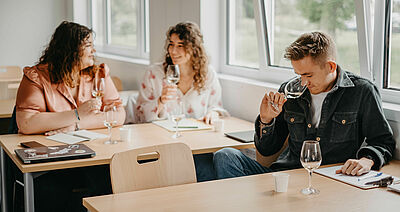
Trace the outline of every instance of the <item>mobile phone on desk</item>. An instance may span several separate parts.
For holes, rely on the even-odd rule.
[[[44,147],[46,146],[42,144],[35,141],[29,141],[25,142],[21,142],[20,145],[25,148],[31,148],[40,147]]]

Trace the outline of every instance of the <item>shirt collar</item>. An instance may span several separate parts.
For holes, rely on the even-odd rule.
[[[343,70],[338,64],[337,66],[337,70],[336,70],[338,74],[337,79],[335,84],[331,90],[330,92],[336,91],[339,87],[353,87],[355,86],[348,75],[345,70]]]

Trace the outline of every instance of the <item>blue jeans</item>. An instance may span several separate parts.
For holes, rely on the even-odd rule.
[[[272,172],[273,170],[267,167],[262,166],[256,161],[250,158],[245,155],[240,151],[236,149],[230,148],[225,148],[218,151],[214,154],[214,159],[213,161],[217,179],[221,179],[237,177]]]
[[[215,180],[216,178],[213,161],[213,153],[206,153],[204,154],[200,154],[194,155],[193,154],[196,171],[197,182],[209,181],[210,180]]]

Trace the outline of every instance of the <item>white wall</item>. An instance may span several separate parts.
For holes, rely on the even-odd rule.
[[[70,3],[66,0],[36,0],[32,1],[28,0],[0,0],[0,65],[17,65],[22,67],[35,64],[38,60],[50,39],[52,34],[61,21],[66,20],[71,20],[72,15]]]

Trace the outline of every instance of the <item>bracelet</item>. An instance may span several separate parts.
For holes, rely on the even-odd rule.
[[[78,121],[80,121],[79,113],[78,113],[77,109],[74,109],[75,115]]]

